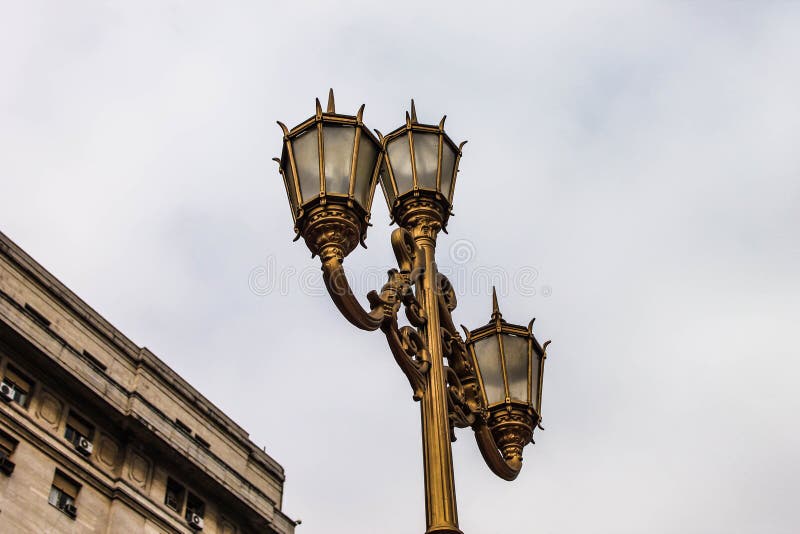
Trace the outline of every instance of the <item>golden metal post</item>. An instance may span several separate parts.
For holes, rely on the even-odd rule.
[[[417,298],[428,321],[419,329],[426,341],[430,356],[430,365],[427,388],[421,400],[421,413],[426,509],[426,534],[462,534],[458,524],[448,408],[439,313],[437,274],[435,259],[436,237],[442,226],[443,215],[434,203],[420,199],[412,199],[407,205],[401,225],[409,230],[419,249],[424,255],[424,274],[417,283]]]

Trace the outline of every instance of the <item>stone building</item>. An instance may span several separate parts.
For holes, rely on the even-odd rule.
[[[295,524],[281,511],[284,476],[283,467],[248,439],[248,434],[147,349],[135,345],[0,232],[0,466],[0,533],[89,533],[132,533],[285,534],[293,533]]]

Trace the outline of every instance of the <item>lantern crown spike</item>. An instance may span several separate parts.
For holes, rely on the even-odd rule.
[[[417,115],[415,106],[415,102],[413,98],[411,100],[411,122],[414,123],[418,123]]]
[[[329,90],[327,106],[326,112],[329,113],[335,113],[335,106],[334,93],[332,88],[329,89]]]
[[[497,322],[504,322],[502,318],[502,314],[500,311],[496,292],[496,288],[497,287],[493,286],[492,291],[492,313],[491,317],[492,321]]]

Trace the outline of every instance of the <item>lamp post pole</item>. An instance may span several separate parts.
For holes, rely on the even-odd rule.
[[[435,257],[437,236],[449,219],[461,150],[444,131],[444,117],[437,126],[418,123],[413,101],[405,125],[378,139],[363,125],[363,105],[355,116],[336,114],[332,90],[325,113],[317,99],[315,115],[291,130],[279,122],[283,133],[283,150],[279,162],[298,238],[304,239],[313,256],[320,256],[325,286],[336,307],[349,322],[364,331],[382,330],[392,355],[411,385],[414,400],[420,401],[425,488],[426,534],[459,534],[451,445],[455,428],[472,428],[482,456],[493,473],[506,480],[514,480],[522,468],[522,452],[540,421],[542,373],[547,343],[541,347],[532,332],[533,320],[526,328],[503,321],[494,295],[492,322],[461,337],[451,318],[457,300],[451,284],[437,271]],[[353,294],[343,268],[343,261],[366,237],[373,196],[379,180],[397,229],[390,236],[399,269],[391,269],[382,289],[368,293],[369,309],[365,309]],[[399,326],[397,316],[402,308],[411,326]]]
[[[452,456],[451,441],[441,336],[435,255],[437,235],[441,228],[441,221],[431,215],[417,218],[415,225],[410,228],[411,234],[424,257],[424,271],[421,282],[421,287],[417,288],[417,299],[422,305],[427,321],[423,327],[431,361],[428,377],[428,388],[421,400],[421,413],[427,534],[459,534]]]

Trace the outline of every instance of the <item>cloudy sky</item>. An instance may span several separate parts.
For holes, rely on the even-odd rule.
[[[304,534],[397,534],[425,530],[418,405],[380,335],[351,328],[322,293],[317,263],[293,236],[285,193],[274,162],[282,141],[276,119],[291,126],[313,114],[314,99],[335,88],[339,112],[351,113],[366,102],[366,125],[386,132],[401,124],[411,96],[424,123],[448,114],[448,131],[456,141],[467,139],[449,233],[440,239],[439,264],[461,282],[456,321],[474,327],[487,322],[491,307],[485,272],[502,273],[501,306],[508,320],[525,324],[534,315],[540,339],[553,339],[544,381],[544,431],[526,451],[525,466],[517,482],[505,483],[486,469],[468,430],[461,431],[453,449],[461,526],[466,533],[639,534],[791,533],[797,530],[800,463],[797,332],[800,300],[800,3],[788,1],[555,3],[205,2],[2,1],[0,15],[0,228],[138,344],[147,346],[250,432],[287,469],[285,508]],[[361,295],[382,283],[381,273],[392,264],[387,210],[378,190],[367,249],[354,252],[346,263]]]

